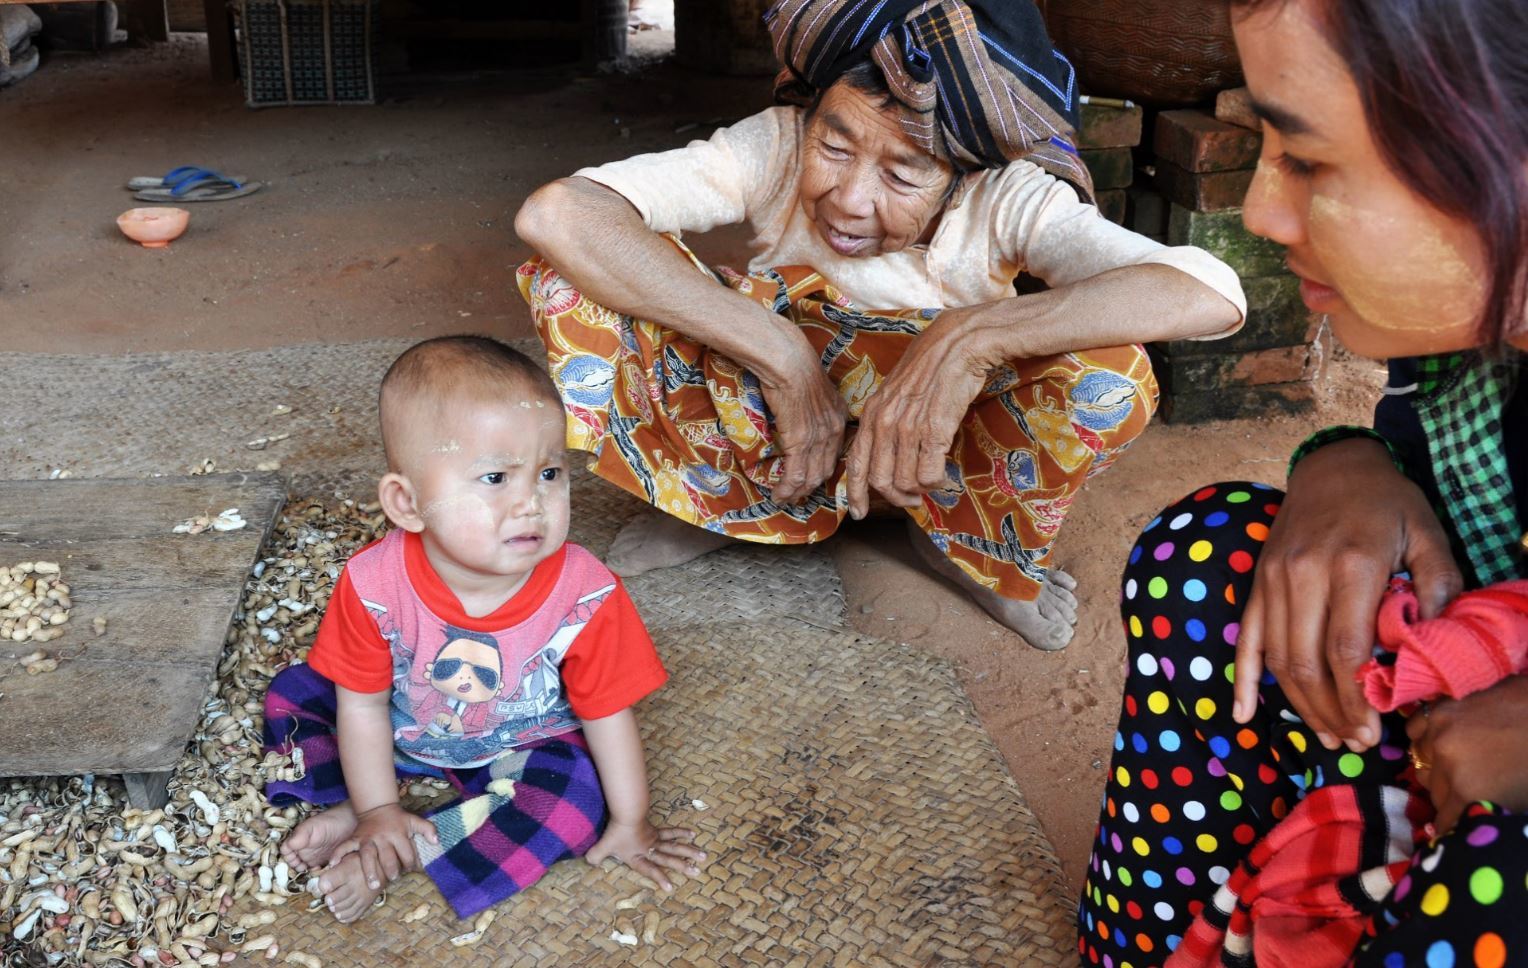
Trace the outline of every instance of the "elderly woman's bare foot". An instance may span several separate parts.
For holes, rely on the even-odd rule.
[[[632,577],[653,570],[682,564],[734,542],[734,538],[697,527],[667,514],[652,512],[642,514],[630,521],[617,535],[606,558],[606,564],[617,576]]]
[[[296,871],[305,871],[321,867],[328,862],[335,848],[353,834],[357,824],[355,813],[347,801],[308,817],[283,841],[280,850],[282,858]]]
[[[319,892],[332,915],[343,924],[353,922],[366,913],[381,893],[381,889],[374,889],[369,886],[358,853],[350,853],[343,857],[335,866],[323,872],[319,882]]]
[[[973,581],[939,549],[922,529],[909,519],[908,524],[909,538],[915,550],[930,569],[955,584],[997,621],[1020,635],[1033,647],[1045,651],[1055,651],[1064,648],[1072,639],[1077,618],[1076,580],[1056,567],[1051,569],[1038,597],[1033,601],[1021,601],[1005,598]]]

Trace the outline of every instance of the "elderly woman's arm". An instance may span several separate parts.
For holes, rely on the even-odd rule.
[[[849,453],[847,482],[851,513],[860,518],[868,509],[868,488],[873,487],[899,506],[916,507],[922,495],[944,483],[946,454],[967,409],[985,383],[990,370],[1008,360],[1039,357],[1106,346],[1211,335],[1228,331],[1241,319],[1240,309],[1225,297],[1191,275],[1165,264],[1152,263],[1114,268],[1087,279],[1038,294],[1009,298],[971,307],[946,309],[912,346],[865,407],[858,434]]]
[[[654,320],[734,360],[758,376],[775,423],[776,443],[785,459],[773,499],[786,505],[805,497],[833,472],[842,443],[848,410],[823,371],[806,338],[789,321],[701,273],[666,240],[649,229],[633,205],[615,191],[588,179],[573,177],[549,183],[532,194],[516,216],[515,231],[593,301],[636,318]]]
[[[1227,332],[1241,320],[1241,311],[1231,301],[1193,276],[1165,264],[1149,263],[1110,269],[1084,281],[1027,296],[1006,299],[958,311],[963,317],[958,337],[970,354],[994,365],[1010,359],[1032,358],[1101,347],[1208,336]]]

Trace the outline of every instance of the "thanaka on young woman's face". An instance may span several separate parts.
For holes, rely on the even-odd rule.
[[[1233,14],[1233,26],[1251,97],[1265,122],[1263,152],[1242,213],[1248,229],[1287,247],[1289,269],[1301,279],[1301,295],[1310,310],[1327,314],[1337,337],[1354,352],[1379,359],[1470,349],[1483,343],[1480,324],[1489,286],[1484,245],[1473,225],[1439,210],[1407,186],[1384,159],[1367,123],[1356,83],[1329,41],[1315,0],[1288,0]]]

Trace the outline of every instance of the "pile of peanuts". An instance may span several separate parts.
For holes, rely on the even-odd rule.
[[[0,641],[44,643],[63,635],[62,625],[67,622],[72,604],[69,586],[62,581],[59,563],[48,561],[26,561],[10,567],[0,567]]]
[[[385,520],[375,505],[300,500],[287,505],[255,565],[226,639],[213,692],[204,704],[198,729],[169,782],[170,802],[161,810],[133,809],[118,778],[72,777],[0,779],[0,950],[25,965],[209,966],[256,957],[316,968],[319,960],[300,952],[282,952],[273,937],[257,930],[275,919],[271,907],[293,902],[321,904],[279,857],[279,840],[303,818],[299,808],[270,808],[261,792],[267,779],[300,777],[304,763],[275,754],[261,755],[263,695],[275,672],[305,655],[345,559],[379,534]],[[0,572],[0,626],[13,642],[46,641],[61,631],[70,606],[69,592],[53,562],[29,562]],[[235,920],[229,913],[236,900],[248,897],[267,908]]]

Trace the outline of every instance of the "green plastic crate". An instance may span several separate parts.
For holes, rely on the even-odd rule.
[[[239,0],[240,53],[247,106],[252,107],[375,103],[375,46],[379,23],[375,0]]]

